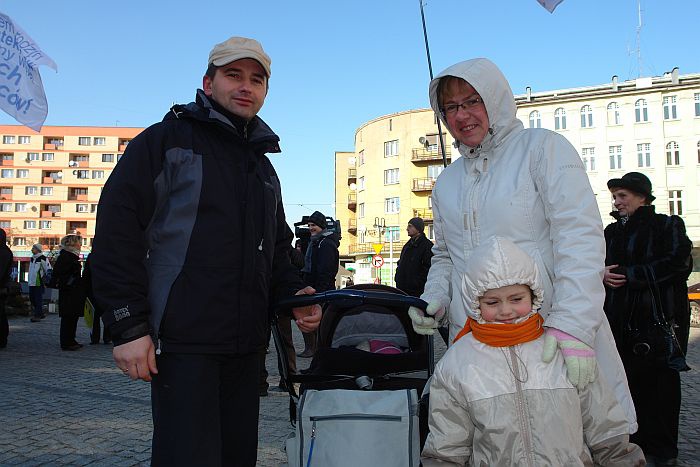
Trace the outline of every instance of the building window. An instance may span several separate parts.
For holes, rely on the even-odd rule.
[[[581,128],[588,128],[593,126],[593,116],[592,109],[590,105],[584,105],[581,109],[580,114],[581,112]]]
[[[78,145],[85,146],[90,146],[91,144],[92,139],[89,137],[79,137],[78,140]]]
[[[88,179],[89,177],[89,170],[76,170],[78,171],[75,171],[77,179]]]
[[[3,212],[11,212],[12,210],[12,204],[10,203],[0,203],[0,211]]]
[[[11,222],[9,221],[0,221],[0,228],[6,229],[10,229],[11,227]]]
[[[617,145],[615,146],[609,146],[609,154],[610,170],[618,169],[622,168],[621,160],[622,161],[622,145]]]
[[[557,108],[554,113],[555,126],[555,130],[566,130],[566,111],[562,108]]]
[[[667,120],[673,119],[677,119],[677,109],[676,104],[677,100],[677,96],[673,95],[674,96],[667,96],[663,97],[663,105],[664,119]]]
[[[361,150],[358,155],[358,164],[359,166],[364,165],[365,161],[365,159],[364,150]]]
[[[700,93],[695,93],[694,96],[694,103],[695,117],[700,116]]]
[[[385,198],[385,213],[398,213],[400,209],[400,201],[399,197],[392,197],[390,198]]]
[[[401,231],[399,226],[387,226],[387,227],[384,233],[384,242],[396,242],[400,241],[400,235]]]
[[[365,204],[363,203],[359,203],[358,206],[358,217],[360,218],[364,218],[365,214]]]
[[[532,128],[541,128],[541,116],[539,111],[535,110],[536,111],[532,111],[529,115],[529,127]]]
[[[24,223],[24,229],[36,229],[36,221],[32,220],[25,220]]]
[[[434,240],[434,225],[432,224],[428,224],[427,227],[428,237],[430,240]]]
[[[683,214],[682,207],[682,190],[671,190],[668,192],[669,202],[669,213],[672,215],[679,215],[679,216]]]
[[[399,169],[397,168],[393,168],[395,169],[390,169],[384,170],[384,184],[386,185],[397,184],[399,183]]]
[[[639,123],[648,121],[648,116],[647,101],[644,99],[640,99],[635,102],[635,122]]]
[[[15,144],[15,136],[8,135],[4,135],[3,138],[3,144]]]
[[[610,102],[607,107],[607,121],[608,125],[620,125],[621,123],[619,105],[617,102]]]
[[[98,205],[99,204],[94,203],[90,205],[90,212],[92,213],[96,213]]]
[[[2,169],[0,172],[0,178],[14,178],[14,169]]]
[[[444,169],[444,166],[440,164],[441,165],[429,165],[427,168],[427,174],[428,178],[430,178],[434,180],[436,180],[440,174]]]
[[[17,169],[17,174],[16,172],[17,178],[28,178],[29,176],[29,170],[27,169]]]
[[[41,187],[41,195],[44,196],[52,196],[53,194],[53,187]]]
[[[94,137],[93,140],[93,145],[98,146],[104,146],[106,143],[106,138],[104,137]]]
[[[0,160],[5,161],[12,161],[14,160],[14,156],[11,152],[10,154],[1,154],[0,156]]]
[[[51,221],[49,220],[41,220],[40,223],[40,229],[51,229]]]
[[[123,155],[124,154],[117,154],[117,156],[116,161],[119,162]]]
[[[38,190],[36,186],[29,186],[25,187],[25,194],[28,195],[36,195],[38,192]]]
[[[651,158],[650,143],[642,143],[637,145],[638,167],[651,167]]]
[[[666,151],[667,165],[671,166],[675,166],[680,165],[680,156],[679,145],[674,141],[670,141],[666,146]]]
[[[27,203],[16,203],[15,206],[15,212],[26,212],[27,210]]]
[[[700,141],[698,141],[697,146],[698,160],[699,165],[700,163]]]
[[[582,148],[582,159],[586,171],[596,171],[595,148],[593,147],[589,147],[587,148]]]
[[[393,140],[391,141],[386,141],[384,147],[385,147],[385,151],[384,156],[387,157],[397,156],[399,151],[399,141],[397,140]]]
[[[365,178],[364,176],[360,176],[358,180],[358,191],[363,191],[365,188]]]
[[[18,144],[30,144],[31,140],[31,137],[29,136],[19,136],[18,139]]]
[[[85,213],[89,212],[89,205],[87,204],[76,204],[76,212],[83,213]]]
[[[42,160],[45,161],[54,161],[54,153],[43,153],[42,156]]]
[[[26,246],[26,238],[22,237],[14,237],[13,241],[13,245],[16,246]]]
[[[40,159],[40,154],[38,153],[31,152],[27,154],[27,159],[30,161],[39,161]]]
[[[104,177],[104,170],[93,170],[92,177],[94,179],[103,179]]]
[[[102,162],[110,162],[108,163],[114,162],[114,154],[102,154]]]

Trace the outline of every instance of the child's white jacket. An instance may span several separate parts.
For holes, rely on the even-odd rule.
[[[478,342],[470,332],[451,346],[438,364],[430,386],[430,401],[429,434],[422,455],[423,466],[451,465],[490,466],[626,466],[645,465],[641,448],[628,442],[628,421],[610,389],[598,378],[579,393],[568,381],[563,357],[558,352],[554,362],[544,364],[541,359],[544,336],[530,342],[510,347],[497,348]]]

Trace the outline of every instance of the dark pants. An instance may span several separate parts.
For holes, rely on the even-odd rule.
[[[29,292],[30,302],[32,306],[32,314],[34,318],[41,318],[43,315],[43,302],[44,286],[29,286]]]
[[[9,333],[9,326],[6,314],[5,306],[6,300],[6,296],[0,296],[0,348],[6,347]]]
[[[60,344],[62,348],[70,346],[76,344],[76,336],[77,326],[80,316],[70,315],[61,317],[60,324]]]
[[[679,371],[664,368],[658,369],[624,362],[631,394],[634,402],[639,428],[637,432],[630,437],[630,441],[640,446],[646,455],[651,455],[661,458],[675,458],[679,455],[677,446],[680,408],[681,404],[681,388]]]
[[[259,353],[254,353],[241,356],[164,353],[157,357],[158,374],[154,375],[151,387],[153,421],[152,466],[191,466],[212,467],[227,466],[254,467],[256,463],[259,407],[258,385],[259,377]]]
[[[95,315],[93,320],[93,324],[91,332],[91,343],[97,344],[100,342],[101,326],[101,319],[102,313],[98,313],[97,309],[95,309]],[[107,343],[111,342],[111,336],[109,330],[104,326],[104,332],[102,336],[103,342]]]
[[[290,375],[295,374],[297,369],[295,349],[293,341],[291,324],[293,319],[281,316],[278,321],[278,327],[283,344],[287,354],[287,365]],[[261,368],[259,389],[261,393],[267,390],[269,386],[267,379],[269,375],[266,366],[266,354],[264,351],[260,357],[260,362]],[[281,378],[282,376],[282,356],[278,348],[278,371]],[[279,387],[286,390],[287,388],[280,379]]]

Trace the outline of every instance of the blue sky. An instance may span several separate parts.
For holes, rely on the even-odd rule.
[[[8,15],[33,37],[58,66],[58,74],[45,67],[41,71],[50,108],[46,125],[147,126],[160,120],[172,103],[190,102],[200,84],[210,47],[234,34],[257,38],[272,58],[271,88],[261,115],[280,136],[283,154],[270,156],[282,179],[287,216],[290,223],[315,210],[333,213],[334,151],[353,150],[354,131],[365,122],[388,113],[427,107],[428,74],[418,0],[328,1],[250,0],[243,1],[123,0],[113,2],[90,0],[7,0],[0,2],[0,12]],[[516,95],[531,85],[533,92],[606,83],[616,74],[621,80],[638,77],[636,53],[637,0],[564,0],[552,15],[533,0],[428,0],[425,9],[434,73],[458,61],[479,56],[489,57],[502,68]],[[660,75],[678,65],[682,74],[700,72],[697,29],[700,10],[699,0],[642,0],[643,26],[641,31],[642,75]],[[10,116],[0,112],[0,124],[16,124]]]

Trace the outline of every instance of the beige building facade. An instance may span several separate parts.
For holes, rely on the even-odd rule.
[[[0,125],[0,227],[6,231],[8,240],[16,260],[20,277],[26,272],[31,246],[36,243],[41,243],[46,251],[56,250],[62,236],[73,233],[80,234],[83,239],[83,253],[89,253],[94,235],[97,206],[103,186],[129,142],[144,129],[140,128],[44,126],[39,134],[21,125]]]
[[[626,172],[637,171],[646,174],[652,182],[657,212],[680,215],[686,223],[688,234],[696,246],[700,246],[700,74],[680,75],[677,68],[663,76],[620,81],[615,77],[605,85],[534,93],[529,87],[525,94],[516,96],[517,116],[527,128],[545,128],[558,132],[569,140],[581,156],[597,199],[604,225],[611,222],[612,200],[606,185],[608,179],[620,177]],[[362,125],[355,133],[355,151],[336,153],[336,216],[345,230],[341,250],[343,259],[357,270],[355,283],[378,281],[392,285],[394,266],[403,245],[408,239],[405,229],[408,220],[415,216],[423,217],[426,222],[426,236],[433,238],[431,202],[432,187],[442,168],[442,157],[437,140],[438,129],[432,109],[419,109],[383,116]],[[453,140],[444,127],[447,163],[460,155],[452,146]],[[373,243],[382,244],[381,254],[385,264],[379,269],[372,264]]]

